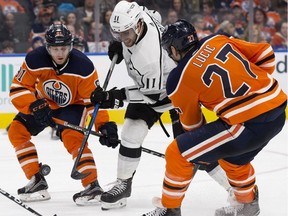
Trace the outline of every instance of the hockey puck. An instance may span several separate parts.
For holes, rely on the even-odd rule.
[[[44,176],[46,176],[50,173],[51,169],[49,165],[45,164],[43,164],[42,166],[41,164],[40,173]]]

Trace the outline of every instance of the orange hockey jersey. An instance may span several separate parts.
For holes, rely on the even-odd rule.
[[[204,121],[203,115],[200,109],[202,105],[208,109],[215,112],[218,116],[226,122],[231,125],[244,122],[283,104],[287,99],[286,95],[281,89],[278,83],[271,75],[274,71],[275,65],[275,58],[274,53],[271,47],[268,43],[250,43],[221,34],[214,34],[200,41],[199,46],[195,49],[190,51],[178,65],[169,75],[167,83],[167,93],[173,104],[180,113],[180,119],[183,126],[186,130],[191,130],[202,125]]]
[[[15,76],[12,83],[10,91],[10,97],[13,104],[19,111],[25,114],[32,114],[29,110],[30,104],[39,98],[45,98],[48,102],[52,110],[74,104],[79,104],[89,107],[87,113],[92,112],[92,106],[88,106],[90,103],[90,94],[99,84],[97,72],[93,64],[87,56],[79,51],[74,49],[71,52],[67,64],[60,68],[53,64],[52,60],[45,47],[41,47],[27,54],[26,58],[17,74]],[[106,110],[102,110],[98,112],[97,119],[97,124],[98,126],[105,122],[109,121],[109,117]]]

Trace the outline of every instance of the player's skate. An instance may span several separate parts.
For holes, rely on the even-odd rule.
[[[76,204],[82,206],[88,205],[92,205],[99,204],[100,202],[100,197],[103,192],[103,190],[99,184],[98,181],[97,181],[90,184],[82,191],[78,193],[74,194],[73,199]]]
[[[102,210],[106,210],[116,208],[120,208],[126,206],[128,196],[129,198],[131,194],[132,181],[132,177],[130,178],[125,180],[119,179],[117,179],[116,184],[108,191],[103,193],[101,197],[101,204]]]
[[[215,211],[215,216],[256,216],[260,214],[259,202],[257,201],[259,200],[258,189],[256,185],[255,188],[255,199],[250,203],[245,204],[239,203],[237,201],[237,204],[228,206],[227,207],[223,207]]]
[[[27,185],[22,188],[18,189],[19,198],[24,202],[40,201],[47,200],[51,198],[47,190],[48,189],[48,185],[44,177],[44,176],[39,173],[36,173],[31,179]]]
[[[178,208],[167,208],[163,207],[162,202],[161,204],[161,199],[157,197],[154,197],[152,201],[153,205],[157,208],[154,210],[149,212],[142,215],[143,216],[181,216],[181,211],[180,207]]]

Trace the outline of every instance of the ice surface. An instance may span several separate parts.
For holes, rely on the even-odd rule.
[[[100,206],[96,206],[82,207],[76,206],[72,199],[73,194],[78,192],[83,189],[79,180],[74,180],[70,178],[70,174],[73,164],[72,159],[60,141],[50,139],[50,129],[48,128],[32,140],[36,145],[40,161],[50,165],[52,170],[50,174],[46,177],[49,185],[49,191],[51,195],[51,200],[26,204],[36,211],[45,216],[51,216],[55,214],[61,216],[141,216],[142,214],[154,209],[151,202],[152,197],[161,195],[161,187],[165,164],[165,159],[143,152],[141,162],[133,180],[133,186],[132,195],[128,200],[127,206],[121,209],[102,211]],[[273,139],[255,159],[253,163],[256,173],[256,179],[259,189],[259,195],[261,212],[260,216],[288,216],[288,210],[288,123],[287,121],[285,127],[279,135]],[[206,172],[199,171],[193,180],[186,194],[182,207],[182,216],[213,216],[215,209],[226,205],[226,200],[227,196],[226,191],[210,178]],[[26,185],[28,181],[20,168],[13,149],[4,130],[0,130],[0,188],[1,188],[17,198],[17,189]],[[96,137],[91,135],[89,138],[89,145],[94,155],[98,170],[99,181],[104,189],[108,187],[107,185],[116,179],[116,170],[118,149],[111,149],[99,144]],[[159,125],[155,125],[150,131],[144,143],[144,147],[163,153],[168,144],[171,142],[172,138],[167,138]],[[34,215],[1,194],[0,195],[0,216],[27,216]],[[171,135],[171,125],[165,125]]]

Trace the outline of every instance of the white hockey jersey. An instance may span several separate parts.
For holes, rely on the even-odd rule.
[[[166,82],[168,75],[172,69],[176,67],[176,65],[173,60],[169,57],[167,53],[161,46],[161,37],[164,27],[153,17],[149,14],[143,11],[142,16],[147,27],[144,37],[141,39],[131,47],[127,48],[123,42],[123,54],[129,76],[133,79],[135,85],[133,86],[125,87],[126,91],[127,101],[131,103],[144,103],[151,104],[153,109],[158,112],[163,112],[172,108],[171,102],[168,104],[158,103],[162,105],[157,106],[157,102],[161,101],[165,98],[167,98],[166,89]],[[158,101],[153,100],[149,95],[154,95],[160,93],[160,97]],[[156,106],[152,106],[156,104]]]

